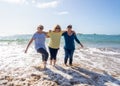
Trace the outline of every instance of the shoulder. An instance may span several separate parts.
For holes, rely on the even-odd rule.
[[[41,37],[43,37],[47,35],[45,33],[41,33],[36,36]]]
[[[73,34],[77,34],[76,33],[73,29],[72,32]]]
[[[48,34],[52,34],[56,32],[50,30],[48,33]]]
[[[39,33],[36,32],[32,35],[35,36]]]
[[[43,31],[42,33],[46,35],[48,32]]]
[[[59,34],[61,35],[65,32],[62,31],[60,31]]]
[[[32,37],[32,38],[36,38],[37,36],[37,32],[35,32]]]
[[[63,35],[67,33],[67,31],[65,31],[64,30]]]
[[[49,35],[54,34],[54,32],[52,31],[50,31],[46,34]]]
[[[77,35],[75,34],[77,33],[73,32],[72,31],[73,35]]]
[[[73,36],[76,37],[76,33],[73,33]]]

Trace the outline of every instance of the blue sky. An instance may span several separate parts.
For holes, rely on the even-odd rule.
[[[32,34],[36,31],[36,27],[40,24],[43,24],[45,28],[45,31],[48,31],[49,29],[53,29],[53,27],[57,24],[61,25],[62,29],[64,30],[68,24],[72,24],[73,25],[73,29],[77,32],[85,34],[91,34],[95,33],[102,34],[120,34],[120,0],[0,0],[0,35],[5,35],[24,34]]]

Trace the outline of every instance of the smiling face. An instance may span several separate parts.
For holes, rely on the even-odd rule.
[[[58,25],[56,25],[54,29],[54,32],[60,32],[61,31],[61,27]]]
[[[72,31],[72,28],[67,28],[68,31]]]
[[[40,26],[37,27],[37,32],[42,32],[44,28],[41,24]]]
[[[56,27],[55,30],[55,32],[60,32],[60,27]]]

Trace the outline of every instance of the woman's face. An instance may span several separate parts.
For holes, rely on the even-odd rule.
[[[60,32],[60,27],[56,27],[55,30],[55,32]]]
[[[67,28],[68,31],[72,31],[72,28]]]
[[[38,32],[42,32],[43,28],[42,27],[38,27],[37,30]]]

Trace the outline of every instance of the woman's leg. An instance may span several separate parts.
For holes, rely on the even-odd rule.
[[[52,65],[53,55],[53,49],[49,47],[50,59],[50,65]]]
[[[45,69],[46,67],[46,66],[49,54],[48,53],[45,49],[41,48],[40,48],[36,51],[42,54],[42,59],[44,66]]]
[[[58,51],[58,49],[54,49],[54,57],[53,55],[54,59],[53,57],[54,61],[53,59],[53,64],[55,67],[57,55]]]
[[[74,50],[70,50],[69,53],[69,65],[71,65],[72,67],[73,57]]]
[[[64,64],[67,65],[67,61],[69,56],[69,50],[68,49],[64,49],[65,51],[65,53]]]
[[[50,48],[49,46],[50,56],[50,63],[52,66],[52,62],[53,60],[53,64],[54,66],[56,62],[56,58],[58,50],[59,49]]]

